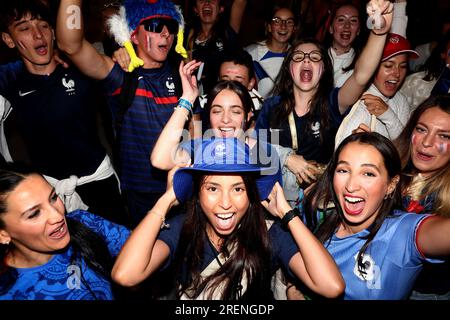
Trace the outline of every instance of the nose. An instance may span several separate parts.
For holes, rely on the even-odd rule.
[[[400,77],[400,68],[396,66],[393,67],[393,71],[392,71],[394,76],[398,78]]]
[[[225,210],[226,210],[230,209],[232,205],[231,202],[230,196],[228,192],[223,192],[221,196],[220,203],[220,207]]]
[[[43,38],[43,34],[41,30],[37,27],[33,27],[33,36],[35,39],[39,39]]]
[[[222,122],[226,124],[227,124],[231,122],[231,117],[229,113],[230,112],[225,112],[223,113]]]
[[[349,20],[346,20],[344,23],[344,28],[350,28],[351,25]]]
[[[430,133],[427,133],[423,139],[422,141],[422,145],[425,147],[432,147],[434,143],[434,135]]]
[[[170,35],[170,33],[167,27],[168,26],[164,26],[160,34],[162,36],[160,37],[168,38]]]
[[[64,216],[64,212],[60,212],[60,211],[57,206],[52,203],[49,203],[45,210],[47,211],[48,217],[48,223],[51,224],[55,224],[60,223]],[[61,200],[58,199],[56,203]]]
[[[358,180],[356,177],[351,174],[350,174],[346,182],[345,189],[346,187],[346,191],[349,191],[347,192],[352,193],[358,190],[359,189],[359,185]]]

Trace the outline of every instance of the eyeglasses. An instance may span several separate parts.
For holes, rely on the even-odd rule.
[[[166,26],[170,34],[176,34],[178,31],[178,23],[176,20],[167,18],[151,18],[153,19],[145,20],[142,24],[143,26],[146,31],[157,33],[161,33],[164,27],[165,26]]]
[[[288,27],[293,27],[295,24],[294,18],[282,19],[279,17],[275,17],[271,20],[274,25],[279,26],[283,24],[284,24]]]
[[[314,50],[308,53],[298,50],[295,50],[293,54],[291,60],[295,62],[299,62],[303,61],[306,57],[311,61],[314,62],[318,62],[322,60],[322,55],[320,51]]]

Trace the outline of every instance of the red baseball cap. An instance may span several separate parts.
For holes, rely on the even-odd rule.
[[[412,50],[409,41],[401,35],[390,33],[387,39],[385,44],[381,61],[385,61],[394,56],[403,53],[409,53],[409,58],[415,59],[419,57],[419,55],[416,51]]]

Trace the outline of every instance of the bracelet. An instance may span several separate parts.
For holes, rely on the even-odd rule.
[[[291,283],[287,286],[286,287],[286,291],[293,287],[295,287],[295,284]]]
[[[297,208],[294,208],[286,213],[281,219],[281,225],[284,230],[288,230],[288,223],[294,218],[300,216],[300,214]]]
[[[187,111],[188,109],[189,114],[192,114],[192,106],[193,106],[191,102],[186,99],[182,98],[180,98],[178,102],[178,106],[186,109]]]
[[[162,223],[160,229],[169,228],[170,228],[170,224],[167,224],[165,221],[165,216],[157,212],[150,212],[153,213],[155,215],[156,215],[161,219]]]
[[[179,106],[177,106],[173,109],[175,110],[179,110],[178,109],[182,110],[186,108],[184,108]],[[185,116],[185,120],[188,121],[189,121],[189,115],[191,114],[189,114]]]

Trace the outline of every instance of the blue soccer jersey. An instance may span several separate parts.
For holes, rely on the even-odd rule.
[[[393,216],[386,219],[367,249],[363,257],[363,265],[358,268],[357,261],[358,252],[366,241],[363,237],[369,234],[368,230],[343,238],[338,238],[334,234],[330,242],[324,243],[328,250],[335,260],[346,282],[345,299],[356,300],[370,300],[374,299],[389,300],[398,300],[407,298],[426,258],[421,255],[416,243],[416,236],[419,225],[428,215],[419,215],[396,211]]]
[[[12,268],[0,276],[0,300],[114,300],[110,282],[90,268],[84,260],[73,263],[71,258],[73,253],[72,247],[59,254],[55,254],[46,264],[31,268]],[[67,214],[68,217],[79,221],[104,239],[112,257],[116,257],[131,232],[123,226],[112,223],[100,217],[80,210]]]

